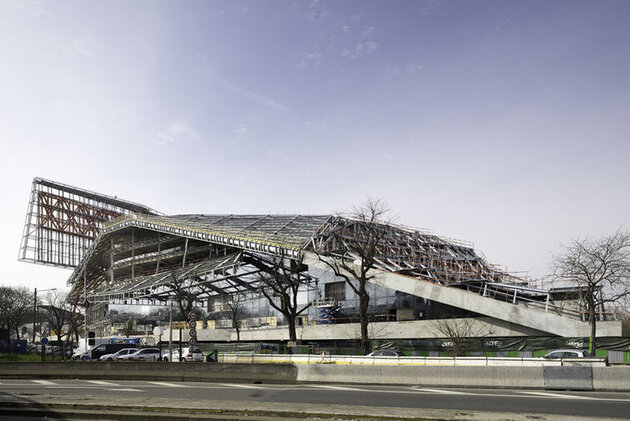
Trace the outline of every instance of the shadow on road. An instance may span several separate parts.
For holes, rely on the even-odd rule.
[[[50,418],[57,420],[68,420],[66,417],[54,409],[50,408],[48,404],[44,404],[28,398],[25,394],[18,395],[2,392],[0,392],[0,420],[13,420],[18,417],[22,420]]]

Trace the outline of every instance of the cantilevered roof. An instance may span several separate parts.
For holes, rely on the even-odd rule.
[[[101,234],[106,234],[130,226],[148,229],[155,231],[231,246],[246,250],[265,252],[281,256],[298,257],[300,251],[332,216],[327,215],[193,215],[160,216],[132,214],[121,217],[106,224]]]
[[[76,267],[68,282],[76,287],[82,284],[79,281],[85,273],[88,279],[88,291],[99,287],[105,278],[105,265],[103,256],[109,248],[108,239],[115,232],[132,227],[226,246],[233,248],[283,257],[299,258],[302,250],[332,216],[328,215],[186,215],[166,216],[131,214],[122,216],[106,223],[99,235],[93,242],[83,258],[82,264]]]

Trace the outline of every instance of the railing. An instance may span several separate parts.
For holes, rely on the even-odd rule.
[[[399,366],[505,366],[528,367],[553,366],[585,365],[597,367],[607,366],[607,358],[554,359],[534,358],[500,357],[441,357],[405,356],[395,357],[349,356],[322,354],[259,354],[239,353],[235,354],[225,353],[219,353],[218,362],[223,363],[282,363],[305,364],[320,364],[388,366],[392,365]]]
[[[142,228],[146,228],[174,235],[196,238],[205,241],[256,251],[261,251],[273,254],[295,258],[299,257],[303,240],[281,235],[232,228],[208,224],[202,224],[171,218],[133,214],[114,219],[105,224],[102,233],[107,233],[113,230],[132,225]]]

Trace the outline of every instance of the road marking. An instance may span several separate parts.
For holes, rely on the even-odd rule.
[[[87,382],[99,385],[110,386],[120,386],[119,384],[106,381],[96,380],[87,380]]]
[[[249,385],[241,384],[219,384],[226,387],[233,387],[247,389],[264,389],[265,387]]]
[[[161,386],[172,387],[184,388],[188,388],[190,386],[179,384],[165,382],[161,382],[151,381],[150,382],[146,382],[148,383],[157,385]]]
[[[519,393],[534,395],[536,395],[545,397],[561,399],[567,399],[590,400],[616,400],[618,399],[603,398],[584,396],[569,395],[556,393],[541,392],[527,391],[523,391]]]
[[[472,393],[447,390],[434,389],[418,387],[416,386],[411,389],[420,392],[426,392],[442,394],[457,395],[471,395]]]
[[[32,382],[42,385],[58,385],[55,383],[50,381],[44,380],[32,380]]]
[[[106,388],[106,390],[117,391],[124,392],[122,391],[137,392],[144,392],[143,390],[130,388]]]
[[[597,400],[597,398],[588,397],[584,396],[569,395],[553,393],[543,392],[524,391],[520,393],[526,394],[535,395],[554,398],[565,399],[580,399],[593,400],[593,399]]]
[[[357,391],[364,392],[367,390],[363,389],[348,387],[337,386],[319,385],[309,385],[310,388],[317,388],[333,390],[352,391]],[[371,390],[369,391],[373,391],[375,390]]]

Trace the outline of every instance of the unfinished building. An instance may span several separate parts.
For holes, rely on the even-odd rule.
[[[166,215],[139,204],[42,179],[35,178],[33,184],[20,252],[20,260],[74,269],[68,281],[75,306],[91,304],[87,322],[94,326],[106,324],[108,305],[162,305],[172,300],[187,300],[205,313],[204,328],[197,333],[200,341],[227,342],[236,340],[224,303],[231,297],[245,297],[247,311],[240,339],[252,341],[282,341],[288,339],[283,319],[260,296],[261,273],[268,273],[275,264],[301,264],[303,281],[299,300],[309,308],[300,317],[299,338],[303,341],[346,340],[356,336],[357,299],[341,278],[335,277],[326,261],[340,259],[353,263],[358,257],[347,247],[340,247],[340,242],[360,242],[367,228],[364,222],[333,215]],[[574,289],[534,288],[525,280],[507,273],[492,265],[468,243],[449,239],[413,228],[388,224],[380,226],[386,231],[379,242],[373,272],[370,312],[374,327],[374,337],[385,340],[434,338],[440,336],[430,320],[446,316],[478,319],[485,337],[529,337],[536,336],[587,337],[589,332]],[[598,336],[622,337],[621,323],[613,321],[598,322]]]

